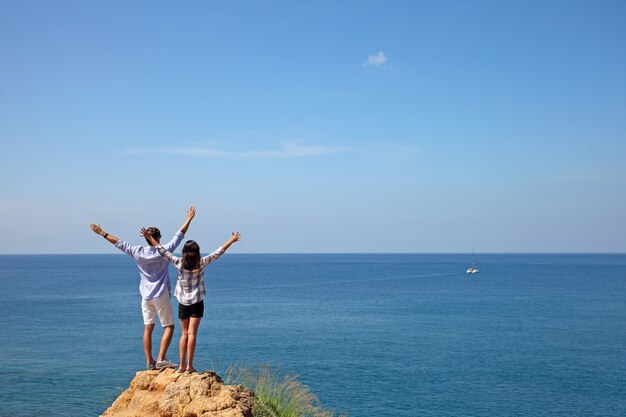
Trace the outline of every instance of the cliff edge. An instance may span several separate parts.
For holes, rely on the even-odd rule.
[[[100,417],[252,417],[252,412],[254,393],[240,385],[224,385],[220,376],[213,372],[209,371],[191,374],[179,373],[172,369],[157,371],[138,371],[128,387]]]

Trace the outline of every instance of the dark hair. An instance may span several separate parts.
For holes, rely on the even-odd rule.
[[[182,269],[189,270],[194,270],[200,267],[200,250],[199,246],[196,242],[192,240],[188,240],[185,244],[182,250]]]
[[[156,227],[149,227],[147,230],[148,232],[155,240],[159,241],[160,237],[161,239],[161,234],[159,229]],[[148,244],[151,244],[147,237],[145,238]]]

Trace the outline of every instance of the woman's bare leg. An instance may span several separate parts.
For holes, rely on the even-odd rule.
[[[195,352],[197,331],[201,321],[201,318],[191,317],[188,324],[188,331],[187,352],[188,362],[187,371],[195,371],[195,368],[193,366],[193,360]]]
[[[182,332],[179,344],[179,353],[180,359],[179,372],[183,372],[187,370],[186,360],[188,340],[188,332],[190,320],[188,319],[181,319]]]

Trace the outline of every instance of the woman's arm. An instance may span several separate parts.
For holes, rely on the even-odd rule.
[[[202,258],[201,263],[202,265],[206,265],[216,260],[223,255],[228,248],[235,242],[239,241],[241,238],[240,232],[233,232],[230,239],[223,245],[219,247],[216,251]]]
[[[139,233],[149,241],[151,246],[156,246],[158,253],[177,267],[181,259],[175,256],[160,245],[154,238],[147,229],[142,227]]]
[[[225,251],[234,243],[240,240],[241,238],[240,232],[236,231],[238,232],[232,232],[231,237],[226,243],[222,245],[223,250]]]
[[[148,231],[146,228],[142,227],[140,230],[140,232],[141,236],[142,236],[148,240],[151,246],[158,246],[159,244],[153,236]]]

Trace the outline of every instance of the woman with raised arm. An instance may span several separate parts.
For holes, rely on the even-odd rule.
[[[195,351],[197,331],[204,311],[205,288],[204,283],[204,271],[207,265],[219,258],[233,243],[239,241],[241,236],[239,232],[233,232],[229,240],[211,254],[201,257],[199,245],[194,240],[188,240],[182,250],[182,257],[178,258],[161,246],[151,235],[147,229],[141,228],[141,234],[152,244],[157,247],[159,254],[170,261],[179,272],[174,294],[179,303],[178,316],[181,322],[182,332],[179,345],[180,363],[178,372],[186,372],[190,373],[197,372],[193,365],[193,360]]]

